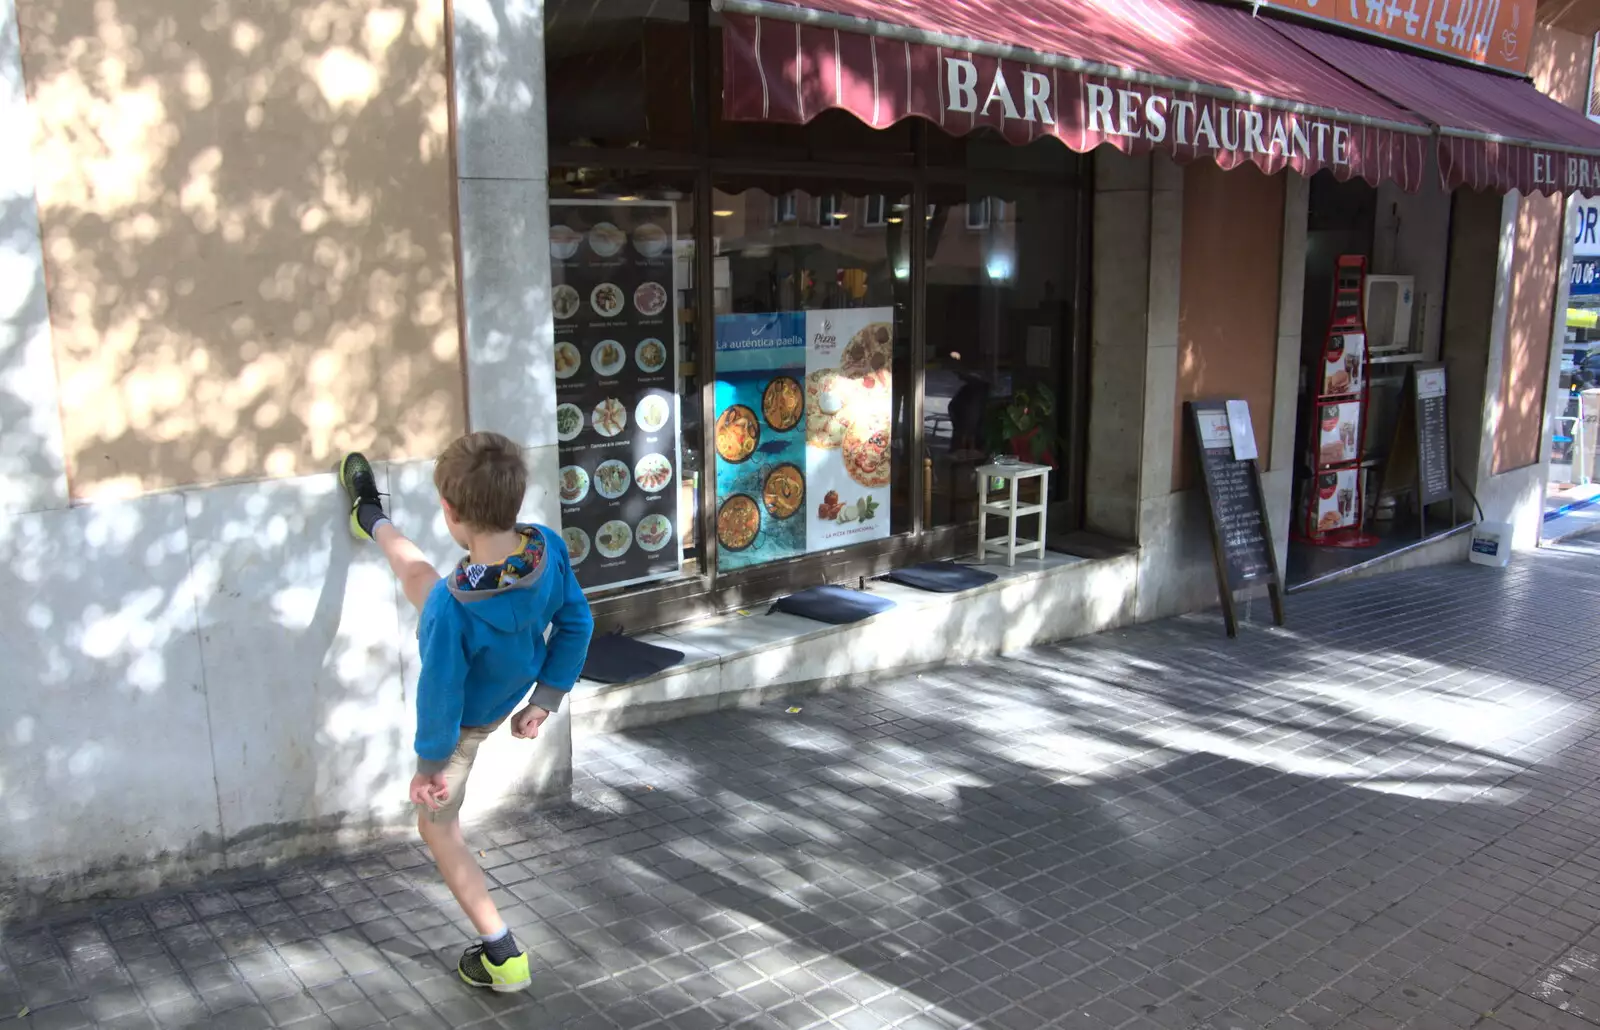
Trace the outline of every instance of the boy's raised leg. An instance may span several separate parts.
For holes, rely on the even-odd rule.
[[[384,510],[373,471],[367,459],[358,451],[345,456],[339,467],[339,479],[351,503],[350,529],[356,539],[375,541],[386,556],[408,601],[420,612],[439,578],[438,573],[419,548],[394,526]]]

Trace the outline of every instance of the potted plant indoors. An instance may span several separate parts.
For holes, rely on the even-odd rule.
[[[1027,462],[1056,467],[1055,449],[1059,441],[1056,425],[1056,397],[1046,384],[1016,390],[1004,404],[992,410],[989,427],[989,447],[995,454],[1008,454]]]

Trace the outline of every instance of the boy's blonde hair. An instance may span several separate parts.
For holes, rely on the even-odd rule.
[[[492,432],[473,432],[455,439],[438,458],[434,473],[434,484],[441,498],[449,503],[459,521],[476,529],[487,531],[509,530],[515,526],[526,490],[527,472],[520,449],[513,441],[501,434]]]

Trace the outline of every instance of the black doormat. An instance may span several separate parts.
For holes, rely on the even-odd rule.
[[[895,607],[893,601],[861,591],[841,586],[825,585],[803,590],[780,599],[772,605],[771,611],[783,612],[831,624],[846,624],[856,622]]]
[[[679,651],[647,643],[619,634],[610,634],[592,639],[583,672],[583,678],[607,684],[626,683],[650,677],[682,662],[685,656]]]
[[[997,579],[996,574],[972,567],[949,562],[928,562],[891,572],[885,578],[892,582],[926,591],[948,593],[971,589],[993,582]]]

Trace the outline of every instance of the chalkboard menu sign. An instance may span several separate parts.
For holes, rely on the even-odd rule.
[[[677,301],[674,277],[675,209],[671,203],[552,201],[550,242],[553,288],[551,300],[555,331],[556,424],[560,462],[558,482],[563,532],[579,584],[587,591],[674,576],[682,565],[678,483],[680,460],[677,390]]]
[[[1244,401],[1187,402],[1186,408],[1195,441],[1210,518],[1217,577],[1229,637],[1238,633],[1233,597],[1238,590],[1266,585],[1271,598],[1275,622],[1282,626],[1281,580],[1272,546],[1259,469],[1254,459],[1239,460],[1236,456],[1228,405],[1242,412]]]
[[[1454,498],[1450,463],[1447,414],[1446,373],[1443,366],[1424,366],[1415,369],[1413,377],[1418,464],[1418,487],[1420,504],[1426,505]]]
[[[1407,385],[1401,396],[1393,440],[1383,471],[1384,490],[1414,489],[1420,536],[1427,537],[1427,506],[1446,501],[1454,502],[1453,477],[1450,457],[1446,371],[1443,365],[1415,365],[1408,376]]]

